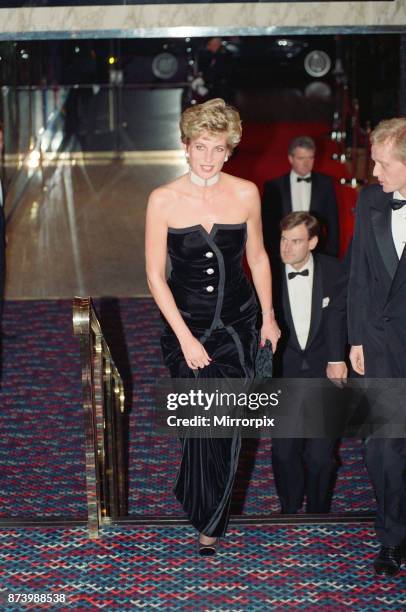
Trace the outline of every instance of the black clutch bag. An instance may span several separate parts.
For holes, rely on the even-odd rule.
[[[271,342],[267,340],[264,346],[259,348],[257,354],[255,364],[255,376],[262,379],[267,378],[272,378],[273,364],[273,355]]]

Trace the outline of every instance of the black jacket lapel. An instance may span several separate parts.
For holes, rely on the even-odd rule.
[[[288,291],[285,266],[282,264],[282,293],[283,311],[286,319],[286,323],[290,331],[290,342],[295,345],[296,350],[302,351],[297,337],[292,315]]]
[[[389,200],[392,194],[383,194],[383,198],[371,205],[371,217],[372,225],[379,251],[389,274],[392,279],[394,278],[399,262],[395,246],[393,241],[391,223],[391,209],[389,205]]]
[[[402,252],[402,255],[399,261],[393,281],[388,296],[388,300],[392,298],[392,297],[406,281],[406,244]]]
[[[290,182],[290,173],[283,177],[282,186],[282,193],[283,197],[282,199],[283,203],[282,208],[283,208],[282,212],[284,216],[292,212],[292,200]]]
[[[310,213],[315,211],[317,212],[319,208],[318,205],[319,204],[318,199],[318,195],[319,191],[318,186],[318,179],[317,175],[313,171],[311,174],[312,179],[311,184],[311,194],[309,210]]]
[[[317,255],[313,254],[314,263],[313,280],[311,314],[311,320],[308,338],[306,345],[306,350],[310,347],[318,331],[321,321],[322,311],[323,287],[322,272],[321,267],[317,260]]]

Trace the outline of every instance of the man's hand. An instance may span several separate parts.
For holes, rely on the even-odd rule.
[[[328,363],[326,370],[326,375],[332,382],[338,386],[342,387],[347,381],[347,375],[348,371],[347,366],[345,362],[339,362],[335,363]]]
[[[364,362],[363,345],[355,345],[351,347],[349,358],[350,357],[351,364],[355,372],[361,375],[365,375]]]

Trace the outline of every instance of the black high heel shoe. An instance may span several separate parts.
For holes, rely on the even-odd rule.
[[[214,556],[217,551],[218,541],[217,537],[216,539],[213,543],[209,544],[205,544],[201,542],[200,541],[200,533],[198,536],[198,551],[200,556],[205,557]]]

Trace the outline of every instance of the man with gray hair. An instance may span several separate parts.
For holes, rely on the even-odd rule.
[[[406,118],[395,118],[381,122],[371,133],[373,173],[379,182],[363,189],[357,202],[355,231],[353,240],[348,298],[349,341],[352,346],[350,353],[351,364],[356,372],[369,378],[406,378],[406,134]],[[366,441],[366,464],[373,485],[377,503],[377,511],[375,525],[377,537],[381,545],[380,551],[374,562],[375,574],[393,576],[399,572],[406,550],[406,438],[370,438]]]
[[[337,257],[339,249],[339,226],[337,204],[333,182],[331,177],[313,171],[316,147],[313,139],[307,136],[300,136],[291,141],[288,148],[288,157],[291,167],[291,171],[283,176],[266,182],[264,188],[262,207],[263,229],[265,245],[272,259],[279,258],[279,243],[280,237],[279,226],[281,219],[291,212],[308,212],[318,219],[322,229],[322,233],[320,237],[320,251]]]

